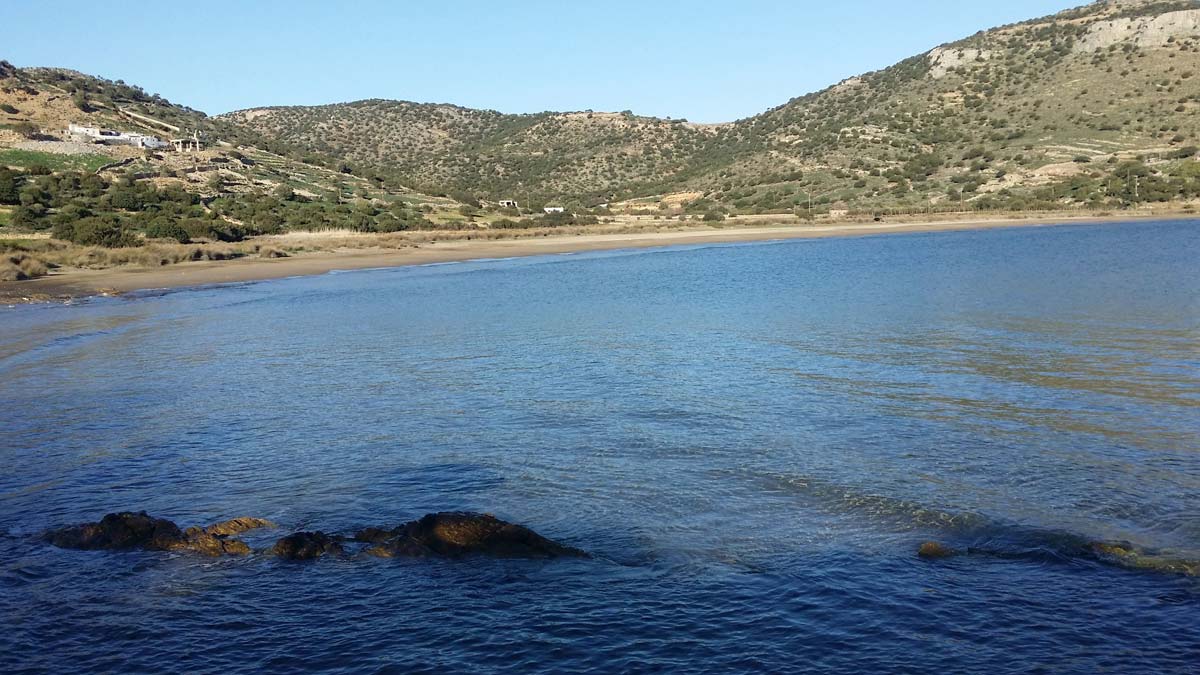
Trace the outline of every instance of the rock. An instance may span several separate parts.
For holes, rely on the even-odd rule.
[[[385,558],[402,557],[415,558],[434,557],[436,553],[416,540],[406,536],[398,536],[366,549],[364,552],[369,555]]]
[[[172,521],[155,518],[143,512],[121,512],[106,514],[99,523],[88,523],[64,528],[47,533],[46,540],[55,546],[62,548],[89,550],[169,550],[185,539],[183,532]]]
[[[923,559],[929,560],[949,558],[957,554],[955,550],[938,542],[930,541],[922,543],[918,550],[918,556]]]
[[[204,533],[217,536],[228,536],[245,532],[253,529],[264,528],[273,528],[278,526],[274,523],[265,519],[249,517],[240,517],[211,525],[203,529]]]
[[[276,556],[291,560],[309,560],[328,554],[340,555],[344,552],[340,542],[341,538],[321,532],[298,532],[282,538],[276,542],[272,550]]]
[[[244,542],[237,539],[230,539],[218,536],[202,531],[195,531],[194,527],[185,532],[185,540],[173,546],[171,550],[187,550],[211,556],[232,555],[248,555],[252,549]]]
[[[368,527],[357,532],[353,537],[354,541],[366,543],[381,543],[396,536],[392,530],[374,527]]]
[[[478,554],[501,558],[590,557],[585,552],[550,540],[522,526],[508,523],[486,514],[458,512],[445,512],[426,515],[419,520],[403,524],[387,533],[376,528],[369,528],[357,534],[355,539],[378,544],[365,552],[383,557],[401,556],[410,557],[430,556],[455,557]]]
[[[172,521],[153,517],[143,512],[119,512],[105,515],[99,523],[87,523],[51,531],[44,536],[47,542],[61,548],[92,550],[190,551],[212,556],[227,555],[244,555],[250,552],[249,546],[237,539],[228,539],[194,528],[183,531]]]

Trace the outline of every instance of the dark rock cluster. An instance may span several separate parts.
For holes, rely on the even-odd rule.
[[[310,560],[329,555],[344,555],[347,540],[367,545],[365,553],[380,557],[438,557],[455,558],[470,555],[482,555],[500,558],[522,558],[589,557],[585,552],[547,539],[527,528],[500,520],[491,515],[461,512],[434,513],[390,529],[374,527],[362,529],[351,538],[317,531],[300,531],[279,539],[269,551],[274,555],[287,560]],[[253,529],[274,526],[270,521],[257,518],[243,517],[204,527],[181,528],[172,521],[150,516],[144,512],[109,513],[96,523],[86,523],[50,531],[43,538],[50,543],[61,548],[89,550],[191,551],[211,556],[248,554],[252,551],[246,543],[231,536]]]
[[[98,522],[80,524],[51,531],[45,535],[46,541],[61,548],[88,550],[111,550],[190,551],[212,556],[249,554],[250,549],[247,543],[229,536],[259,527],[274,526],[269,521],[251,518],[240,518],[203,528],[192,527],[182,531],[173,521],[153,517],[144,512],[122,512],[107,514]]]
[[[501,558],[531,558],[588,557],[585,552],[547,539],[527,528],[500,520],[488,514],[457,512],[445,512],[427,515],[418,520],[403,524],[391,530],[369,528],[359,531],[355,536],[356,541],[374,544],[365,552],[382,557],[457,557],[478,554]]]

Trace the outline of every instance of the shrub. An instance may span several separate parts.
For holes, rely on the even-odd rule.
[[[27,139],[36,139],[40,134],[40,128],[37,126],[29,122],[20,122],[12,126],[13,131]]]
[[[72,223],[60,223],[54,227],[53,234],[55,238],[65,240],[80,245],[113,248],[136,246],[139,242],[136,236],[124,230],[118,222],[95,217],[81,219]]]
[[[145,229],[145,236],[149,239],[173,239],[182,244],[190,243],[191,240],[187,230],[177,222],[159,218],[149,224]]]
[[[14,172],[6,168],[0,168],[0,204],[5,204],[12,205],[19,204],[19,188],[17,176]]]
[[[245,232],[229,223],[192,218],[184,221],[181,225],[186,232],[190,239],[207,239],[212,241],[235,242],[240,241],[245,238]]]
[[[8,114],[13,115],[18,114],[19,110],[10,104],[4,103],[0,105],[0,110]]]
[[[727,218],[725,215],[719,212],[715,211],[710,211],[703,216],[702,220],[706,222],[718,222],[723,221]]]

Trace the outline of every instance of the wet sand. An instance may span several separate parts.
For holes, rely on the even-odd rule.
[[[1127,216],[1104,217],[985,219],[933,222],[904,222],[754,226],[739,226],[618,234],[588,234],[492,240],[459,240],[430,243],[407,249],[370,248],[309,253],[278,259],[246,258],[224,261],[192,262],[152,268],[120,267],[100,270],[60,269],[48,276],[26,281],[0,283],[0,303],[60,300],[95,295],[119,294],[134,291],[244,282],[327,273],[331,271],[379,268],[496,258],[503,258],[591,251],[797,239],[878,235],[894,233],[932,232],[1126,221],[1138,219]]]

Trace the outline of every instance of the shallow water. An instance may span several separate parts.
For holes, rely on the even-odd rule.
[[[0,309],[0,649],[6,671],[202,672],[321,671],[699,671],[1194,672],[1200,661],[1200,580],[1193,575],[1200,544],[1200,222],[1056,227],[588,254],[361,272],[53,306]],[[132,508],[193,525],[245,514],[270,518],[288,529],[343,531],[457,508],[490,512],[596,554],[595,560],[540,561],[328,559],[293,565],[262,556],[214,560],[182,554],[65,551],[36,541],[42,530]],[[916,558],[918,544],[930,538],[971,553],[933,563]],[[1097,556],[1096,542],[1121,542],[1136,558]],[[281,534],[270,530],[247,537],[260,548]]]

